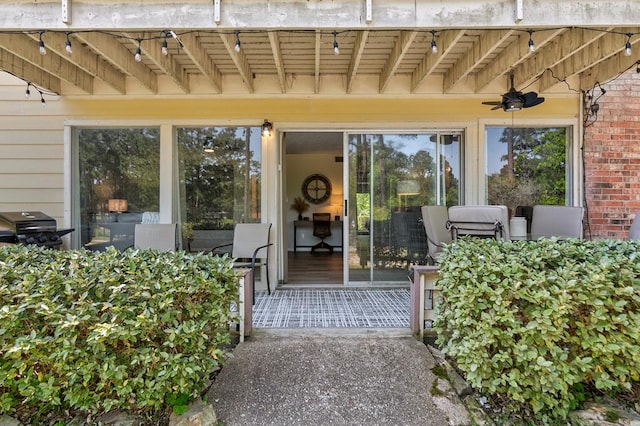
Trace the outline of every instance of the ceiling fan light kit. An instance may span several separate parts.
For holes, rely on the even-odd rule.
[[[482,104],[493,106],[492,110],[500,109],[501,108],[506,112],[513,112],[521,110],[523,108],[529,108],[543,103],[545,99],[544,97],[539,97],[536,92],[528,92],[523,94],[522,92],[516,90],[514,86],[514,76],[511,72],[509,76],[510,80],[510,87],[509,91],[503,94],[501,101],[488,101],[482,102]]]

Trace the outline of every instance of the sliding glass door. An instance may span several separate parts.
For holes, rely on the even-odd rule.
[[[462,173],[462,132],[434,132],[430,133],[392,134],[348,134],[348,198],[349,202],[347,259],[349,284],[391,284],[406,283],[409,264],[423,262],[427,253],[426,240],[420,218],[420,206],[428,204],[440,204],[449,205],[460,204]]]

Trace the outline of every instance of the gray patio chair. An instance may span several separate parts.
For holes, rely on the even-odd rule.
[[[531,239],[536,240],[542,237],[571,238],[583,238],[583,207],[548,205],[535,205],[533,211],[531,227]]]
[[[434,264],[438,263],[443,251],[444,246],[452,241],[450,231],[447,229],[448,215],[447,207],[439,205],[426,205],[421,207],[422,221],[427,240],[428,251],[427,258],[430,264]]]
[[[491,238],[509,240],[509,221],[508,208],[503,205],[467,205],[463,206],[451,206],[448,211],[449,218],[448,225],[453,241],[460,236],[466,235],[484,238]]]
[[[143,250],[148,249],[156,249],[160,251],[172,251],[176,250],[177,244],[177,224],[174,223],[170,224],[146,224],[136,223],[134,230],[134,248]]]
[[[270,241],[270,233],[271,223],[237,223],[234,229],[233,242],[214,247],[211,251],[215,254],[220,254],[220,249],[224,247],[231,247],[231,256],[235,259],[234,263],[234,267],[241,268],[250,268],[252,272],[253,299],[255,304],[255,275],[256,267],[261,266],[265,266],[266,278],[268,294],[271,294],[270,287],[268,264],[269,262],[269,246],[273,245]]]
[[[636,212],[636,213],[628,234],[628,240],[640,240],[640,211]]]

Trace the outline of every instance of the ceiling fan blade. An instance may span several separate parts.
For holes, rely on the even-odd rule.
[[[501,108],[504,109],[504,105],[502,103],[498,103],[497,105],[490,109],[492,110],[496,110]]]
[[[527,108],[535,106],[540,104],[544,102],[546,98],[542,97],[539,97],[537,93],[535,92],[528,92],[523,95],[522,96],[523,104],[523,108]]]
[[[482,104],[487,105],[501,105],[502,103],[503,102],[495,101],[486,101],[482,102]]]

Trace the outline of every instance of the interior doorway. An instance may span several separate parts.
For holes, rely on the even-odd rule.
[[[343,142],[344,134],[340,132],[320,131],[306,132],[284,132],[282,136],[283,191],[284,201],[283,227],[285,231],[286,254],[287,258],[283,286],[342,286],[344,282],[344,270],[343,255],[344,251],[343,224],[344,181]],[[319,213],[328,214],[329,223],[324,224],[325,231],[324,238],[320,236],[320,221],[314,219],[314,215]]]

